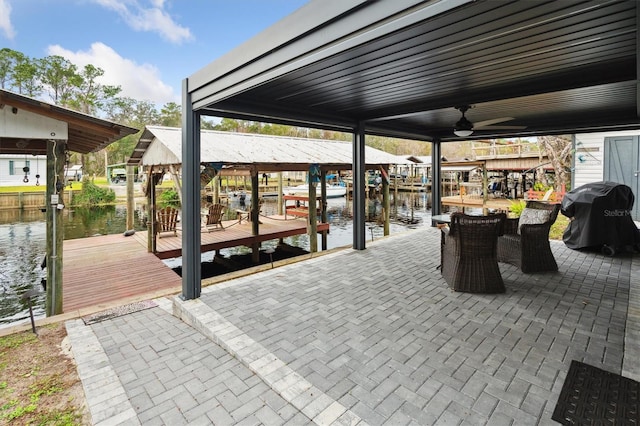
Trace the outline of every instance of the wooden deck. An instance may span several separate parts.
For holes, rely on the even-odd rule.
[[[177,292],[181,291],[181,277],[174,272],[157,257],[146,251],[146,246],[141,246],[140,242],[131,237],[125,237],[121,234],[116,234],[63,241],[63,311],[68,312],[101,305],[107,306],[117,301],[127,300],[147,294]]]
[[[441,201],[442,205],[453,206],[465,208],[485,208],[507,212],[509,211],[513,200],[501,198],[490,198],[484,203],[482,196],[466,195],[463,196],[458,195],[452,196],[442,197]]]
[[[160,260],[180,256],[182,252],[182,240],[180,230],[175,237],[169,233],[157,239],[155,255],[147,252],[147,232],[143,231],[126,238],[121,234],[91,237],[64,241],[63,248],[63,309],[65,313],[82,310],[103,310],[115,304],[131,303],[144,297],[157,297],[164,294],[180,293],[182,283],[181,278]],[[260,217],[259,236],[252,236],[252,222],[224,221],[224,230],[201,231],[201,248],[202,252],[243,245],[250,246],[255,243],[307,233],[307,223],[305,219],[284,220],[284,216],[273,216],[268,218]],[[318,224],[318,232],[330,229],[328,224]]]
[[[223,221],[224,230],[212,230],[208,232],[202,229],[201,236],[201,252],[205,252],[240,246],[251,246],[256,243],[307,233],[307,221],[303,219],[287,219],[283,216],[276,215],[267,217],[260,216],[259,235],[252,235],[252,223],[247,221],[240,223],[236,220]],[[182,255],[182,234],[179,229],[176,236],[165,234],[160,238],[156,238],[156,256],[161,259],[175,258]],[[134,237],[146,250],[147,244],[147,231],[137,232]],[[318,232],[329,230],[329,223],[318,223]]]

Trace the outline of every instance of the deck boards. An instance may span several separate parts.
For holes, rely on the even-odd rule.
[[[98,305],[106,305],[114,302],[164,290],[180,292],[181,278],[154,255],[146,252],[146,248],[133,238],[119,235],[99,236],[65,241],[63,247],[63,311],[68,312]]]
[[[126,237],[121,234],[90,237],[64,241],[63,250],[63,311],[68,312],[136,298],[148,294],[163,292],[180,292],[182,283],[181,278],[160,260],[182,255],[182,234],[179,229],[176,236],[165,234],[156,240],[156,255],[147,252],[147,231],[137,232],[132,236]],[[241,245],[245,245],[307,233],[307,223],[305,219],[284,220],[284,216],[260,217],[259,236],[252,236],[252,222],[225,221],[223,230],[201,231],[201,251],[204,252]],[[329,224],[318,224],[318,231],[329,230]]]
[[[267,217],[260,216],[259,235],[252,235],[252,223],[243,220],[240,224],[237,220],[223,221],[224,230],[201,231],[201,252],[205,252],[239,246],[251,246],[252,244],[307,233],[307,221],[301,218],[293,219],[285,219],[281,214]],[[177,236],[166,234],[156,240],[156,256],[162,259],[178,257],[182,255],[182,232],[178,229]],[[135,239],[146,247],[147,243],[147,231],[135,233]],[[318,223],[318,231],[329,230],[329,224]]]
[[[442,205],[462,207],[463,208],[469,207],[470,208],[487,208],[507,212],[509,211],[513,200],[497,198],[490,198],[484,202],[482,196],[466,195],[463,196],[458,195],[452,196],[442,197],[441,201]]]

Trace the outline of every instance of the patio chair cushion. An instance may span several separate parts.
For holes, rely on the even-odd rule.
[[[522,225],[537,224],[541,224],[545,223],[549,220],[551,215],[551,211],[547,210],[538,209],[530,208],[524,208],[521,213],[518,224],[518,234],[520,234],[520,230]]]

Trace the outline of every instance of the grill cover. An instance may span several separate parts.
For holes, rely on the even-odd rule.
[[[629,186],[614,182],[603,181],[586,184],[571,191],[564,196],[561,206],[561,213],[572,219],[569,225],[563,233],[563,242],[571,249],[611,247],[614,251],[629,246],[637,246],[640,242],[640,233],[631,216],[631,212],[634,202],[634,194]]]

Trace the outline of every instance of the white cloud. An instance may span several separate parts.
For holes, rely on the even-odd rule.
[[[148,64],[139,64],[129,59],[124,58],[111,48],[103,43],[95,42],[88,51],[82,51],[72,52],[58,45],[48,46],[48,55],[60,55],[81,68],[88,64],[94,65],[105,71],[99,83],[110,85],[121,86],[122,90],[121,95],[139,100],[148,100],[160,105],[170,102],[180,102],[180,96],[175,94],[173,88],[162,81],[157,68]]]
[[[10,17],[11,13],[11,7],[8,0],[0,0],[0,32],[4,33],[5,37],[8,39],[12,39],[15,37],[16,33],[12,25]]]
[[[146,0],[150,5],[144,5],[145,0],[92,0],[96,3],[119,14],[131,28],[137,31],[150,31],[159,33],[161,36],[172,43],[178,44],[194,38],[189,28],[182,26],[175,22],[168,12],[164,8],[164,0]]]

